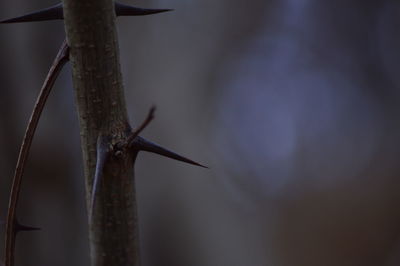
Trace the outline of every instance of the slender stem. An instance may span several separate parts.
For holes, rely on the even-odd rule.
[[[119,59],[119,53],[115,20],[114,2],[110,0],[64,0],[64,16],[67,38],[70,48],[73,78],[75,93],[80,125],[86,187],[86,202],[90,215],[88,220],[92,266],[115,266],[126,265],[136,266],[140,264],[136,201],[133,166],[136,155],[125,148],[116,157],[112,150],[120,143],[125,143],[131,132],[131,128],[128,122]],[[97,139],[101,139],[106,151],[110,150],[111,156],[104,161],[101,154],[97,159]],[[96,175],[96,164],[98,171],[97,176],[101,176],[96,194],[96,202],[91,210],[94,179]]]
[[[20,150],[18,159],[13,179],[9,202],[6,226],[5,255],[5,266],[14,266],[15,241],[18,225],[16,214],[17,207],[21,188],[22,178],[33,139],[39,120],[47,99],[56,80],[64,64],[68,61],[69,49],[65,41],[64,41],[53,63],[39,94],[30,118],[23,140]]]

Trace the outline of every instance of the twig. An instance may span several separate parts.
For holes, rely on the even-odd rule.
[[[21,187],[22,179],[34,134],[47,99],[56,80],[62,68],[69,58],[69,49],[66,41],[64,41],[50,69],[39,94],[30,118],[23,140],[19,153],[19,155],[15,171],[10,195],[6,225],[5,254],[5,266],[13,266],[14,264],[15,240],[17,232],[23,228],[17,221],[16,213]]]
[[[154,118],[155,108],[156,110],[155,106],[152,106],[146,118],[138,128],[133,131],[131,135],[128,138],[126,142],[128,147],[130,147],[135,138],[143,131]]]

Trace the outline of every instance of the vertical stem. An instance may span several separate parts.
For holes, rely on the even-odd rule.
[[[73,81],[80,124],[82,148],[83,152],[87,206],[90,206],[92,187],[96,166],[96,144],[99,140],[111,152],[116,143],[126,140],[131,130],[127,117],[119,59],[119,53],[115,20],[114,2],[110,0],[63,0],[65,24],[68,43],[70,47],[70,60],[72,64],[73,76]],[[139,253],[134,176],[133,170],[134,154],[123,151],[124,153],[105,162],[100,189],[98,193],[96,207],[89,221],[91,256],[93,266],[139,265]]]

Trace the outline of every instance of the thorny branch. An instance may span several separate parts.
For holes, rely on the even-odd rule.
[[[16,234],[20,231],[34,230],[35,228],[20,225],[17,218],[16,212],[21,188],[22,178],[32,142],[39,120],[47,99],[56,80],[65,63],[68,61],[69,55],[69,49],[66,41],[64,41],[53,63],[39,94],[30,118],[23,140],[20,150],[18,159],[14,175],[9,201],[8,211],[6,225],[5,257],[5,266],[14,266],[14,260],[15,242]]]
[[[107,140],[106,142],[104,136],[99,136],[97,143],[97,160],[96,165],[95,176],[93,182],[91,197],[90,210],[90,220],[93,216],[94,207],[98,189],[104,170],[104,166],[108,158],[113,155],[118,157],[120,153],[121,155],[121,150],[125,149],[130,146],[132,141],[144,130],[154,117],[155,107],[153,106],[150,110],[148,116],[138,128],[129,136],[125,142],[117,144],[116,150],[114,154],[111,154],[114,149],[108,145]]]
[[[184,157],[166,149],[139,136],[139,135],[149,124],[154,118],[155,109],[154,105],[149,111],[148,115],[139,127],[133,131],[126,141],[113,145],[116,147],[109,147],[107,139],[103,136],[99,136],[97,143],[97,159],[95,175],[92,190],[90,208],[90,216],[92,219],[96,199],[101,181],[104,171],[104,166],[107,160],[112,156],[118,157],[122,153],[121,151],[128,149],[132,153],[136,154],[140,151],[146,151],[183,162],[206,168],[209,168],[202,165],[185,157]]]
[[[6,225],[5,266],[14,266],[15,241],[17,233],[21,231],[39,230],[37,228],[21,225],[18,221],[16,213],[23,174],[36,128],[45,104],[57,77],[65,63],[69,60],[69,48],[65,40],[64,41],[43,85],[30,118],[20,151],[13,181],[9,202],[9,206]],[[135,158],[139,151],[146,151],[154,153],[170,158],[198,166],[206,167],[189,159],[179,155],[145,139],[139,136],[141,132],[151,121],[154,117],[155,108],[153,106],[144,122],[134,131],[129,134],[126,140],[112,144],[108,136],[99,135],[97,145],[97,152],[96,169],[94,179],[92,186],[92,194],[90,210],[90,220],[94,211],[95,199],[99,188],[102,177],[107,170],[105,167],[107,160],[118,160],[118,156],[123,156],[123,151]],[[63,5],[59,4],[52,7],[22,16],[6,20],[0,21],[0,23],[11,23],[41,21],[57,19],[64,19]],[[130,6],[115,2],[115,12],[116,16],[137,16],[153,14],[172,10],[170,9],[143,9]],[[130,163],[134,164],[134,160]]]

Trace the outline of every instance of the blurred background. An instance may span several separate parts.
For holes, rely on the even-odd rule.
[[[143,7],[174,8],[174,12],[145,17],[118,18],[118,27],[127,103],[133,126],[142,120],[153,103],[158,106],[156,118],[142,135],[212,168],[205,170],[141,152],[136,165],[143,266],[391,266],[400,265],[400,123],[400,33],[400,2],[395,0],[318,1],[314,0],[186,0],[151,0],[123,2]],[[41,232],[23,233],[18,237],[16,266],[36,265],[51,266],[89,265],[86,213],[84,206],[84,184],[77,115],[75,109],[70,67],[66,66],[57,82],[40,121],[26,172],[18,211],[21,222],[42,228]],[[23,134],[40,87],[64,37],[63,22],[0,25],[0,221],[5,219],[11,179]],[[49,0],[0,1],[0,18],[7,18],[56,4]],[[0,238],[4,239],[4,225],[1,225]],[[3,240],[0,245],[3,258]]]

